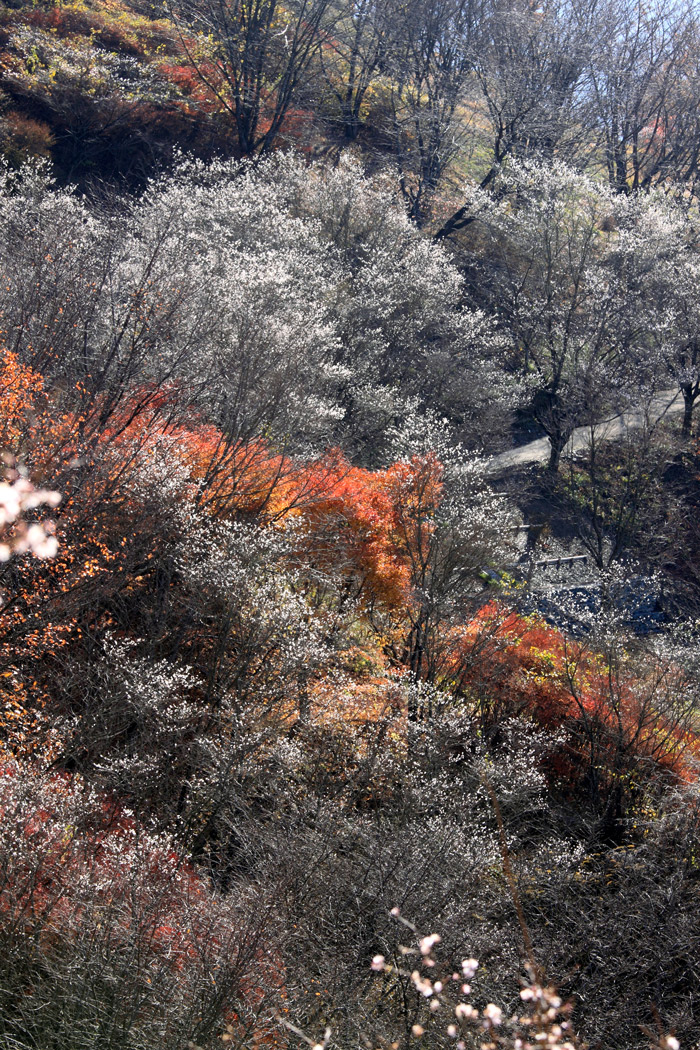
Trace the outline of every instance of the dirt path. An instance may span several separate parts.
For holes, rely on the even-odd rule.
[[[632,409],[604,420],[594,426],[594,433],[597,441],[606,440],[617,440],[631,431],[640,428],[648,417],[653,424],[667,416],[681,413],[684,407],[683,398],[679,390],[668,390],[662,392],[652,400],[648,412],[641,408]],[[548,438],[542,438],[510,450],[492,458],[489,464],[489,470],[495,472],[509,467],[536,463],[547,462],[550,454],[550,444]],[[588,447],[590,440],[591,426],[583,426],[575,429],[563,453],[563,458]]]

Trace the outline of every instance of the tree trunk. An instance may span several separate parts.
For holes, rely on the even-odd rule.
[[[299,676],[298,689],[298,705],[299,711],[298,718],[298,722],[303,725],[308,725],[310,718],[310,700],[308,686],[308,677],[305,671],[302,671]]]
[[[555,476],[558,472],[562,453],[570,436],[569,434],[558,433],[548,435],[550,443],[550,454],[547,467],[548,472]]]
[[[693,409],[695,400],[692,385],[685,385],[681,388],[684,400],[684,410],[682,426],[682,433],[684,437],[689,437],[691,433]]]

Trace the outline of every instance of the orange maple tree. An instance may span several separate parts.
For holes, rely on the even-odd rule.
[[[491,602],[471,623],[453,633],[452,685],[477,702],[485,722],[516,716],[528,718],[549,731],[563,726],[567,735],[554,751],[549,765],[557,776],[573,784],[593,775],[611,787],[613,781],[632,780],[639,763],[653,763],[660,772],[687,780],[692,762],[698,751],[698,739],[689,720],[687,710],[668,701],[683,690],[682,670],[662,661],[630,664],[618,653],[597,652],[587,641],[573,640],[537,616],[522,616]]]

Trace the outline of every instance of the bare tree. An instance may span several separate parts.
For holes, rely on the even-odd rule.
[[[672,499],[662,486],[662,476],[671,453],[659,421],[650,412],[639,408],[640,425],[628,430],[619,441],[605,441],[606,424],[589,427],[587,446],[584,451],[569,462],[562,474],[563,489],[568,501],[572,523],[584,548],[590,555],[596,567],[603,572],[626,557],[643,558],[649,563],[659,563],[671,546],[673,527]]]
[[[335,21],[317,56],[337,114],[330,118],[341,126],[343,138],[348,142],[356,140],[362,125],[362,110],[369,91],[381,69],[385,64],[396,32],[395,5],[389,0],[351,0],[350,4],[339,4]]]
[[[414,459],[411,483],[399,475],[395,491],[396,545],[409,566],[411,594],[400,614],[400,663],[409,668],[413,679],[438,682],[449,661],[450,645],[448,641],[450,627],[465,621],[482,601],[484,567],[505,556],[510,513],[504,500],[491,490],[485,480],[483,462],[445,451],[444,459],[448,461],[444,467],[431,455]]]
[[[682,3],[649,5],[633,0],[609,0],[603,9],[599,9],[586,80],[589,112],[585,120],[596,131],[602,146],[608,180],[614,190],[624,193],[649,186],[658,180],[696,181],[700,155],[700,125],[698,118],[700,43],[696,18],[691,4]]]
[[[533,158],[559,158],[580,163],[587,155],[587,131],[580,123],[580,90],[589,55],[595,4],[587,3],[573,9],[570,0],[553,0],[540,6],[517,0],[513,3],[492,0],[485,11],[474,56],[475,92],[487,115],[487,130],[480,135],[489,163],[480,183],[482,188],[489,186],[508,157]],[[473,220],[470,204],[466,203],[454,212],[436,232],[435,239],[440,240],[462,229]]]
[[[296,0],[283,4],[276,0],[175,0],[168,7],[179,28],[180,38],[188,58],[205,86],[222,107],[234,118],[240,154],[246,156],[265,152],[271,148],[281,131],[286,117],[302,90],[307,91],[310,71],[332,12],[331,0]],[[203,50],[189,36],[192,30],[210,38],[212,46]]]
[[[604,234],[617,198],[604,187],[560,164],[511,163],[496,183],[480,219],[490,238],[482,249],[481,267],[472,285],[481,304],[500,315],[512,338],[513,354],[507,365],[520,370],[531,389],[533,415],[550,440],[549,471],[556,474],[562,453],[575,428],[599,419],[604,410],[624,404],[634,391],[628,379],[632,359],[628,352],[637,333],[635,296],[629,309],[626,305],[628,288],[611,266],[607,253],[614,244]]]
[[[465,129],[458,107],[465,99],[465,88],[473,72],[477,39],[484,9],[483,0],[413,0],[402,11],[401,23],[397,32],[391,67],[390,117],[393,146],[399,170],[400,187],[411,216],[420,225],[429,215],[429,203],[447,167],[459,152]]]
[[[502,3],[497,1],[493,6],[485,40],[479,50],[478,73],[479,83],[491,123],[492,166],[483,180],[490,182],[499,166],[508,155],[551,157],[556,153],[562,159],[569,158],[580,144],[580,131],[577,127],[577,93],[590,47],[591,4],[577,5],[576,16],[568,0],[555,0],[536,6],[529,3]]]

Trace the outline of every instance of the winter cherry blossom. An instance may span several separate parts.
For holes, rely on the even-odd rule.
[[[537,978],[533,967],[526,964],[525,968],[529,979],[520,990],[520,1000],[529,1007],[520,1015],[506,1016],[500,1005],[490,1002],[480,1010],[469,1001],[453,1001],[449,993],[454,990],[454,984],[443,985],[438,979],[433,985],[415,969],[411,974],[398,970],[401,975],[410,978],[416,991],[426,998],[432,996],[421,1021],[414,1023],[411,1030],[415,1038],[430,1033],[431,1026],[438,1024],[441,1007],[452,1008],[457,1023],[451,1022],[445,1026],[444,1031],[448,1038],[455,1041],[455,1050],[466,1050],[467,1043],[481,1046],[481,1050],[495,1050],[498,1046],[506,1050],[537,1050],[540,1046],[553,1050],[575,1050],[577,1044],[568,1019],[571,1004],[565,1004],[552,986],[546,986]],[[674,1035],[670,1034],[653,1041],[652,1045],[660,1050],[680,1050],[680,1043]],[[433,934],[421,938],[410,921],[402,920],[415,933],[417,946],[430,950],[441,939]],[[477,958],[469,958],[462,961],[463,972],[475,977],[479,966]],[[437,965],[438,960],[425,954],[421,965]],[[464,985],[461,992],[465,995],[471,990]],[[453,981],[459,982],[459,976],[453,973]]]
[[[421,939],[419,945],[421,954],[425,956],[429,955],[435,945],[441,941],[440,935],[436,934],[431,934]]]
[[[7,561],[14,554],[29,552],[39,559],[53,558],[56,554],[58,549],[58,542],[52,533],[53,525],[48,522],[36,522],[29,524],[22,520],[22,515],[43,505],[57,507],[62,497],[57,492],[35,488],[29,480],[20,475],[15,480],[0,483],[0,530],[4,531],[13,527],[13,534],[0,541],[0,562]]]
[[[430,981],[422,977],[418,970],[414,970],[410,976],[416,990],[422,995],[427,998],[432,997],[434,989]]]
[[[503,1018],[502,1011],[499,1007],[492,1003],[490,1003],[483,1009],[483,1016],[491,1025],[496,1026],[501,1025]]]

